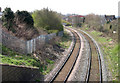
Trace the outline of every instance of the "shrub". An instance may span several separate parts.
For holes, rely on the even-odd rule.
[[[71,26],[72,24],[64,20],[62,20],[62,24],[63,23],[67,24],[64,26]]]
[[[26,11],[21,11],[17,10],[16,14],[15,12],[16,17],[16,21],[21,23],[25,23],[28,24],[28,25],[33,27],[34,23],[32,16]]]
[[[98,30],[100,30],[98,29],[102,27],[100,27],[101,25],[101,21],[105,22],[104,21],[104,17],[102,16],[97,15],[93,14],[88,14],[90,15],[86,15],[85,18],[85,24],[88,24],[89,27],[93,26],[93,29]]]
[[[1,18],[3,22],[3,26],[7,28],[9,30],[13,32],[15,32],[15,28],[14,30],[13,26],[14,16],[15,18],[13,11],[12,12],[11,8],[5,8],[5,10],[3,12],[2,18]]]
[[[61,18],[60,18],[58,13],[55,12],[48,9],[49,8],[45,9],[45,8],[41,10],[37,10],[33,12],[32,17],[33,17],[35,24],[34,22],[35,27],[42,27],[43,29],[50,30],[60,30],[58,31],[63,30],[63,27],[61,23]]]

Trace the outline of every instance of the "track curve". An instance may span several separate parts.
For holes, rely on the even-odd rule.
[[[50,83],[53,82],[62,81],[66,82],[75,64],[78,56],[79,56],[80,46],[81,46],[80,39],[77,33],[69,29],[74,35],[75,39],[74,37],[75,42],[74,46],[71,52],[68,56],[68,58],[67,58],[62,66],[56,74],[51,80]]]
[[[89,63],[87,67],[88,68],[86,74],[85,82],[94,82],[92,81],[102,82],[102,72],[101,59],[100,55],[99,50],[96,44],[91,37],[82,31],[79,31],[88,41],[90,49],[91,54],[90,55],[88,61]],[[66,28],[72,32],[75,38],[74,39],[75,43],[71,52],[68,56],[68,58],[67,58],[62,66],[51,80],[50,83],[59,81],[66,82],[70,75],[73,69],[77,59],[78,58],[81,46],[81,41],[79,36],[76,30],[75,32],[74,29]]]

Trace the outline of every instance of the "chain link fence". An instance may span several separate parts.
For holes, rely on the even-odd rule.
[[[34,52],[46,43],[47,43],[52,39],[57,36],[58,36],[62,37],[63,35],[63,31],[62,31],[58,33],[59,34],[53,33],[46,35],[41,35],[37,37],[30,40],[25,40],[27,41],[23,40],[22,40],[6,32],[1,29],[0,28],[0,33],[2,30],[2,35],[1,33],[2,38],[0,38],[0,41],[2,41],[2,44],[7,47],[13,50],[22,54],[29,54]]]

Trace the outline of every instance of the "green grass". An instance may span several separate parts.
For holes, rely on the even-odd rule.
[[[47,30],[48,34],[53,33],[58,33],[60,31],[58,30]]]
[[[50,64],[53,64],[55,62],[49,59],[46,59],[46,62]]]
[[[113,40],[114,39],[109,38],[111,39],[108,40],[109,42]]]
[[[53,62],[52,64],[44,65],[43,64],[40,68],[40,72],[44,75],[48,74],[53,68],[54,66]]]
[[[0,46],[2,49],[2,54],[0,54],[0,57],[2,61],[2,63],[16,65],[22,65],[26,66],[39,67],[40,72],[44,75],[48,74],[53,68],[54,66],[54,61],[50,60],[51,59],[46,58],[46,60],[45,60],[47,64],[44,64],[40,63],[40,61],[35,58],[30,55],[32,54],[27,55],[23,55],[15,52],[10,49],[5,47],[6,46],[1,45]],[[64,32],[64,36],[62,37],[61,38],[59,42],[57,42],[58,45],[64,48],[69,48],[70,45],[72,40],[71,39],[71,38],[67,32]],[[55,31],[50,31],[53,32]]]
[[[69,48],[70,45],[72,40],[71,39],[70,35],[66,32],[64,30],[64,35],[63,36],[59,42],[56,42],[57,44],[63,48]]]
[[[98,36],[104,34],[102,32],[92,31],[91,34],[94,35]],[[88,31],[88,28],[87,29]]]
[[[87,30],[88,30],[88,28],[84,28]]]
[[[15,52],[10,49],[9,49],[4,46],[2,46],[0,44],[0,47],[2,47],[2,54],[0,54],[0,56],[2,63],[16,65],[22,65],[36,67],[40,67],[40,61],[39,61],[30,55],[25,55],[19,54]]]
[[[93,31],[96,33],[93,34],[92,32],[91,34],[95,39],[96,37],[97,42],[103,47],[103,50],[106,55],[105,58],[109,60],[107,60],[108,62],[107,63],[109,67],[109,70],[112,72],[113,80],[117,80],[118,78],[117,79],[118,75],[118,54],[117,56],[118,50],[118,45],[116,42],[113,46],[109,45],[109,42],[113,40],[114,39],[112,39],[109,37],[100,37],[101,34],[97,31]]]
[[[107,40],[107,39],[103,37],[99,37],[98,40],[98,41],[103,43],[108,41]]]
[[[107,39],[108,38],[102,37],[100,36],[104,33],[96,31],[92,31],[87,33],[91,34],[90,35],[94,37],[97,41],[101,43],[108,42]],[[110,41],[110,40],[109,39],[109,41]]]
[[[107,61],[109,69],[112,73],[113,79],[113,80],[117,80],[118,78],[118,48],[117,50],[118,45],[117,45],[114,47],[109,47],[109,44],[108,46],[104,46],[104,52],[107,56],[104,57],[109,60],[107,60],[108,62]],[[119,51],[120,51],[120,50],[119,49]]]

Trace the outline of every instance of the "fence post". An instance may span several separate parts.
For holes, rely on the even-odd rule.
[[[26,41],[20,41],[20,39],[16,38],[18,37],[13,36],[8,33],[7,34],[4,30],[1,35],[0,33],[0,37],[2,34],[3,40],[1,37],[0,39],[3,45],[7,46],[9,48],[13,48],[13,50],[15,50],[16,52],[16,50],[21,53],[27,53],[25,54],[35,52],[37,50],[37,46],[39,49],[39,46],[45,45],[44,44],[49,42],[49,40],[53,39],[56,35],[57,37],[57,34],[56,33],[52,33],[47,35],[41,35],[36,38]],[[63,31],[62,31],[58,33],[58,37],[59,36],[63,36]],[[1,28],[0,32],[2,30]],[[14,45],[15,43],[16,45],[17,46]],[[23,47],[20,47],[21,46]]]
[[[61,32],[58,32],[58,36],[62,37],[63,35],[63,31],[59,31]]]
[[[30,47],[31,45],[30,49],[31,49],[30,53],[34,52],[33,51],[33,38],[30,43]]]
[[[33,52],[35,52],[36,48],[36,39],[33,39],[33,50],[34,48]]]
[[[29,52],[28,50],[29,50],[28,40],[27,42],[26,40],[26,54],[30,53]]]

